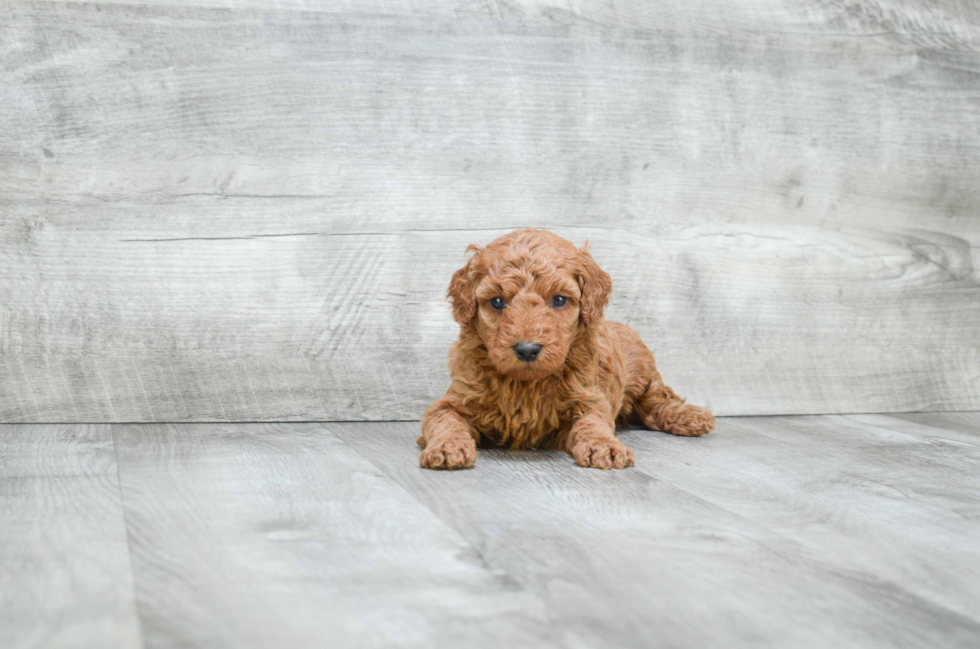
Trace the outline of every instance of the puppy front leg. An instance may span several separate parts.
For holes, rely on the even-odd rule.
[[[420,455],[420,467],[430,469],[457,469],[468,468],[475,463],[477,455],[476,442],[478,435],[469,420],[441,399],[430,406],[423,415],[422,424],[422,437],[418,438],[417,443],[424,448]]]
[[[601,411],[593,410],[583,414],[574,421],[565,441],[565,448],[572,455],[579,466],[603,469],[620,469],[634,465],[634,457],[632,451],[615,436],[614,424],[611,418],[604,415]]]

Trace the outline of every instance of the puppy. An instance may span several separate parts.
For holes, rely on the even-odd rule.
[[[684,436],[703,436],[714,428],[714,417],[708,409],[688,404],[663,383],[652,354],[631,327],[602,319],[611,291],[611,277],[599,268],[589,252],[546,230],[524,229],[502,236],[484,248],[473,244],[466,249],[476,253],[463,268],[454,273],[447,293],[461,334],[450,350],[449,366],[452,383],[443,397],[432,404],[423,414],[420,465],[432,469],[461,469],[475,464],[478,443],[518,449],[555,448],[567,450],[579,466],[606,469],[630,467],[634,462],[633,452],[615,437],[615,420],[641,422],[647,428]]]

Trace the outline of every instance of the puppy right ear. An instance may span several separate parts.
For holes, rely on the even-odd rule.
[[[467,263],[464,267],[458,270],[453,275],[446,296],[451,300],[454,319],[462,326],[467,326],[476,313],[477,305],[475,294],[475,272],[474,263],[484,248],[471,243],[467,248],[465,252],[477,252]]]

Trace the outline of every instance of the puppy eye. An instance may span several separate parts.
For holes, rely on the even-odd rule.
[[[494,309],[501,310],[505,307],[505,303],[502,297],[493,297],[489,302]]]
[[[553,307],[561,307],[565,305],[567,300],[566,296],[559,296],[561,295],[553,297],[551,303]]]

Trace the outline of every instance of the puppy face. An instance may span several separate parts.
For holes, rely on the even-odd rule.
[[[453,304],[454,317],[466,330],[471,328],[487,348],[490,361],[498,372],[523,381],[537,381],[559,372],[581,328],[591,326],[600,320],[611,291],[611,279],[598,266],[584,247],[579,249],[569,242],[549,232],[530,229],[517,231],[496,240],[485,248],[470,246],[476,253],[467,265],[454,274],[449,291]]]

